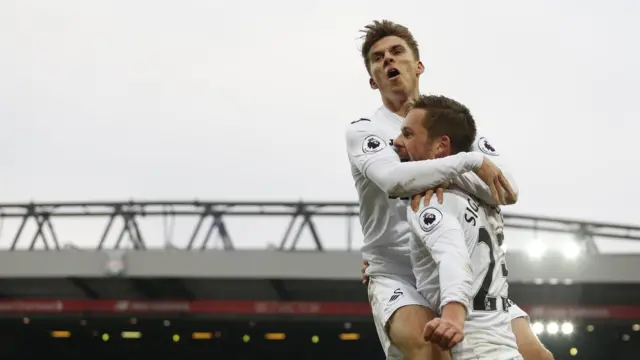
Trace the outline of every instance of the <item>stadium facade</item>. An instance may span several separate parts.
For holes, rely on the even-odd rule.
[[[49,354],[75,358],[86,357],[98,351],[106,356],[165,355],[192,358],[221,355],[229,359],[287,358],[324,359],[328,357],[382,359],[366,298],[366,290],[360,282],[361,255],[352,251],[324,251],[311,217],[323,212],[329,216],[354,216],[352,204],[318,204],[280,203],[288,215],[302,219],[298,227],[309,227],[317,245],[316,251],[294,251],[296,227],[290,225],[279,248],[259,251],[236,250],[222,219],[239,208],[253,206],[263,210],[245,211],[244,216],[266,216],[264,208],[277,204],[220,203],[172,203],[174,215],[179,204],[199,209],[188,214],[200,217],[198,231],[207,217],[225,240],[223,250],[193,251],[191,240],[186,249],[148,249],[134,224],[136,216],[155,214],[153,206],[166,206],[168,202],[149,203],[101,203],[114,211],[102,211],[99,216],[125,218],[121,233],[129,232],[132,250],[107,247],[101,240],[95,250],[61,249],[55,237],[42,235],[57,216],[83,217],[69,204],[0,204],[1,217],[35,221],[37,225],[32,241],[48,241],[49,250],[19,251],[15,249],[23,227],[18,225],[8,250],[0,252],[0,326],[4,331],[0,353],[10,359],[37,355],[38,350],[49,349]],[[636,255],[606,255],[591,251],[570,262],[560,255],[549,254],[543,259],[536,259],[524,253],[508,253],[510,296],[531,315],[535,330],[559,359],[633,359],[640,353],[640,257]],[[591,236],[619,230],[619,225],[584,223],[538,218],[505,216],[508,227],[530,221],[561,231],[576,231],[586,241]],[[620,237],[633,238],[638,228],[628,228]],[[84,213],[90,215],[95,203],[82,206]],[[344,212],[327,210],[330,206],[343,208]]]

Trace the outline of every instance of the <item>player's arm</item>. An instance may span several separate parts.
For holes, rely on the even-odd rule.
[[[440,159],[411,162],[401,162],[399,157],[394,150],[390,143],[391,139],[385,139],[382,133],[368,119],[362,119],[353,123],[348,127],[346,136],[347,140],[347,147],[350,161],[359,169],[362,174],[375,183],[390,196],[395,197],[411,196],[444,183],[467,172],[477,170],[482,165],[484,158],[482,154],[477,152],[463,153]]]
[[[440,204],[432,200],[433,206],[425,206],[423,201],[421,208],[416,212],[409,210],[414,224],[413,229],[419,229],[419,240],[423,242],[431,254],[438,267],[441,297],[441,309],[443,316],[447,313],[446,309],[450,303],[455,318],[461,315],[463,321],[469,306],[471,295],[473,275],[470,256],[466,245],[464,233],[461,225],[457,218],[455,206],[459,205],[451,199]]]
[[[426,207],[424,205],[415,213],[410,210],[409,217],[414,232],[425,245],[438,266],[440,290],[440,307],[441,317],[433,320],[426,324],[423,335],[425,340],[440,344],[443,349],[450,349],[463,340],[464,336],[464,323],[471,300],[472,276],[471,260],[466,246],[463,229],[457,219],[455,208],[458,203],[451,199],[442,205],[438,205]]]
[[[479,136],[472,146],[472,151],[480,153],[488,157],[494,165],[498,167],[508,182],[515,196],[514,199],[505,195],[506,204],[514,204],[517,200],[519,192],[517,184],[504,156],[499,154],[493,144],[488,141],[486,137]],[[467,172],[458,177],[453,179],[452,183],[466,190],[488,204],[494,205],[498,205],[494,198],[488,185],[484,182],[473,172]],[[497,191],[502,191],[499,187]]]

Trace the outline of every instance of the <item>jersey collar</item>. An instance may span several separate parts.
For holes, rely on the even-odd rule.
[[[391,122],[395,125],[400,126],[404,120],[404,118],[398,115],[391,111],[384,105],[382,105],[379,110],[383,117]]]

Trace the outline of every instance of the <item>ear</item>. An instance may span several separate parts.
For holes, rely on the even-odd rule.
[[[424,63],[423,65],[422,61],[418,61],[417,73],[415,73],[419,76],[423,74],[425,70]]]
[[[450,138],[448,136],[444,135],[445,136],[440,136],[438,140],[438,144],[436,150],[436,158],[441,158],[452,155],[451,148]]]
[[[378,89],[378,87],[376,83],[374,81],[372,77],[371,79],[370,77],[369,82],[371,89],[376,90]]]

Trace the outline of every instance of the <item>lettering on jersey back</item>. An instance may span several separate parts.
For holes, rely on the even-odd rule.
[[[431,231],[436,226],[439,224],[443,217],[442,213],[438,209],[431,207],[425,209],[420,213],[419,218],[420,225],[421,229],[427,232]]]
[[[477,225],[477,220],[479,211],[479,207],[478,203],[474,201],[471,197],[467,198],[468,205],[465,210],[464,217],[465,221],[475,226]]]
[[[485,137],[481,137],[478,141],[478,146],[480,150],[484,153],[488,155],[494,156],[498,156],[499,155],[495,148],[493,147]]]
[[[490,261],[482,283],[472,302],[474,311],[487,311],[489,312],[498,310],[497,304],[498,299],[500,299],[502,307],[502,311],[507,312],[510,306],[510,304],[507,298],[500,297],[499,294],[490,294],[489,292],[494,279],[494,272],[496,261],[494,254],[494,246],[490,234],[484,227],[480,227],[478,235],[478,246],[483,244],[487,247]],[[501,263],[501,270],[500,275],[506,277],[508,273],[505,263]]]
[[[379,137],[375,135],[369,135],[363,140],[362,147],[362,151],[365,153],[375,153],[383,149],[387,146],[387,143]]]

